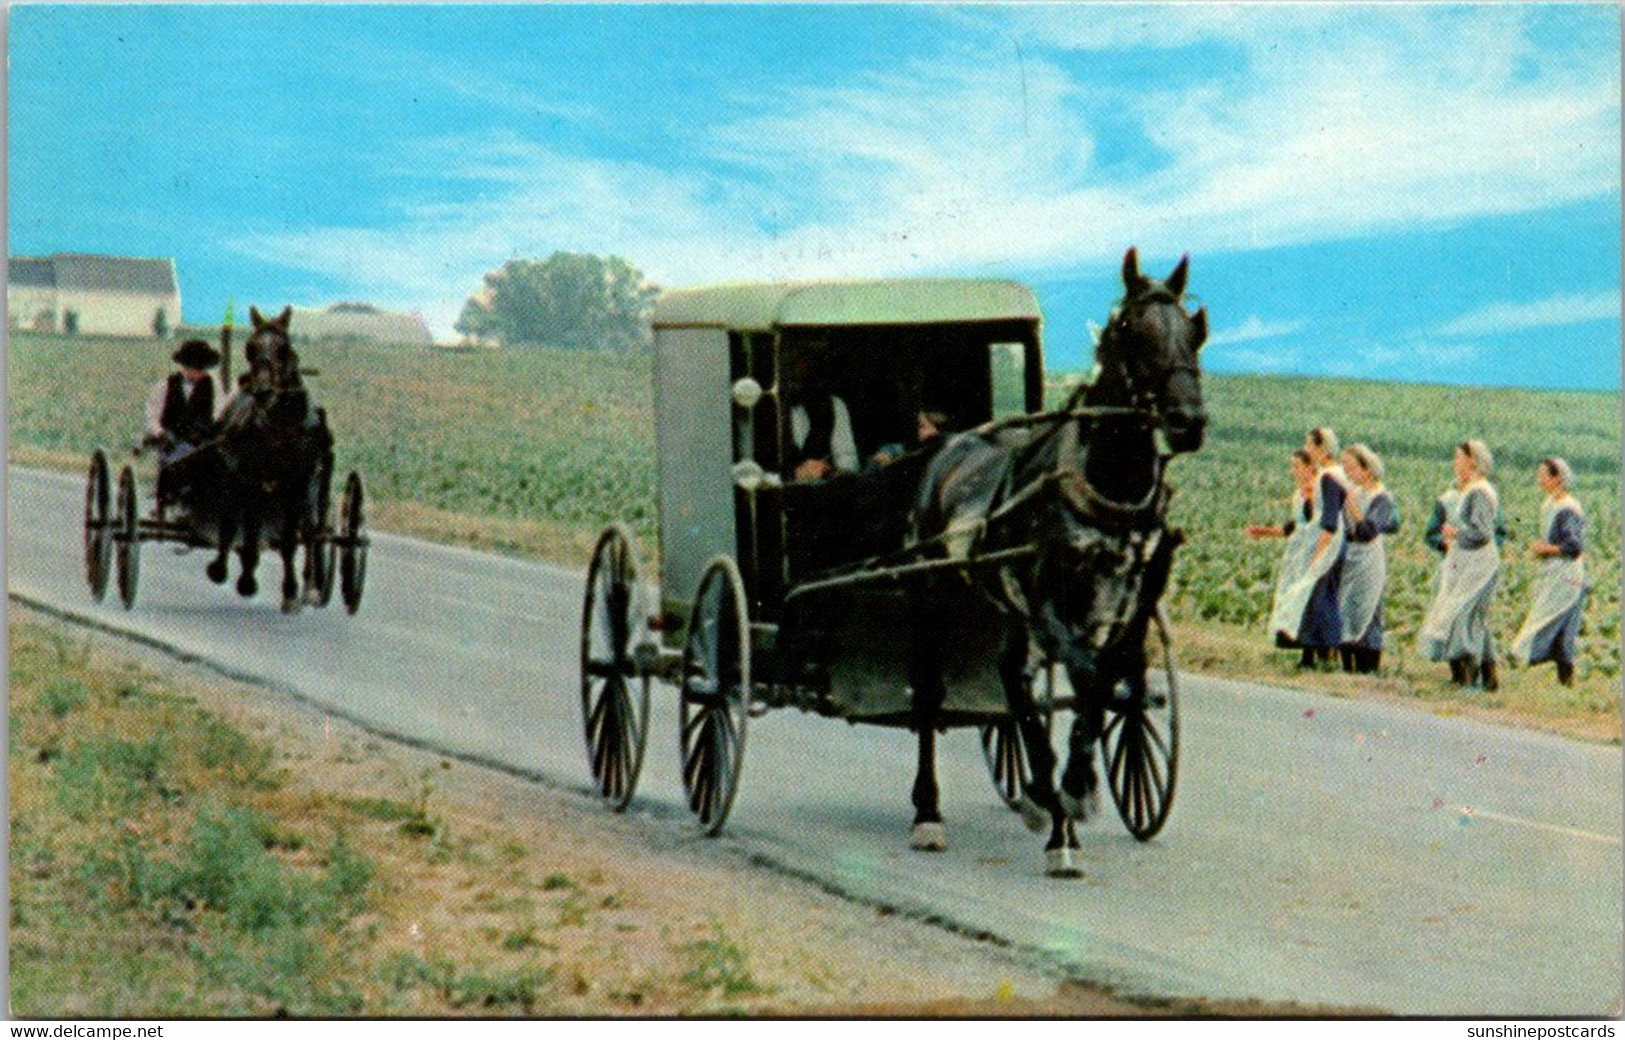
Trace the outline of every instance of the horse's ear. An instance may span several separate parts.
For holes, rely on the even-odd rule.
[[[286,330],[290,323],[292,315],[292,306],[288,305],[274,323]]]
[[[256,306],[250,306],[250,315],[253,326],[256,328],[262,327],[265,323],[264,318],[258,310]]]
[[[1140,272],[1136,247],[1131,247],[1127,250],[1123,263],[1123,278],[1126,289],[1129,295],[1133,295],[1144,288],[1146,280]]]
[[[1207,311],[1204,305],[1194,316],[1192,320],[1193,332],[1192,345],[1191,349],[1193,354],[1199,351],[1206,341],[1209,334],[1209,323]]]
[[[1176,298],[1183,296],[1188,276],[1189,256],[1185,253],[1166,281],[1166,285]]]

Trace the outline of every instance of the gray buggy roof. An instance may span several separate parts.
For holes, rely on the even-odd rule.
[[[823,282],[772,282],[724,285],[668,291],[657,299],[651,321],[653,328],[710,327],[747,330],[764,330],[785,327],[912,325],[994,321],[1038,321],[1041,315],[1032,291],[1018,282],[1002,280],[944,279],[896,279],[892,280]]]

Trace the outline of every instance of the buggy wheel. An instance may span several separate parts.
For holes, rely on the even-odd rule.
[[[1101,737],[1111,793],[1124,824],[1136,839],[1147,842],[1165,824],[1176,790],[1179,743],[1178,720],[1178,690],[1172,641],[1160,608],[1151,620],[1154,631],[1148,632],[1146,652],[1147,672],[1142,690],[1135,691],[1128,682],[1119,682],[1110,705],[1111,713]]]
[[[85,495],[83,540],[84,560],[87,580],[94,601],[103,601],[112,562],[113,530],[109,520],[111,493],[108,461],[105,452],[97,448],[90,459]]]
[[[360,606],[365,584],[368,543],[365,531],[365,495],[361,477],[352,470],[347,477],[339,509],[339,544],[338,555],[341,595],[348,614],[355,614]]]
[[[598,792],[613,811],[623,811],[633,797],[644,757],[649,713],[650,678],[640,673],[632,657],[633,643],[641,631],[638,623],[647,613],[639,581],[637,544],[629,529],[618,522],[602,532],[593,553],[584,595],[580,651],[581,706],[589,765]]]
[[[745,593],[739,570],[731,558],[719,555],[707,566],[696,594],[683,653],[680,694],[680,744],[683,782],[689,806],[705,835],[719,834],[726,820],[738,786],[751,699],[750,634]]]
[[[316,502],[304,547],[304,576],[306,601],[314,606],[325,607],[331,600],[337,572],[337,549],[334,542],[333,514],[331,498],[331,479],[332,461],[330,455],[322,462],[315,481]]]
[[[113,542],[118,587],[121,603],[127,610],[135,603],[139,576],[140,542],[138,499],[135,475],[130,466],[124,466],[120,472],[115,515],[113,521]]]

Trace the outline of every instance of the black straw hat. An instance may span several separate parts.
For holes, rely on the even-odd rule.
[[[220,353],[201,340],[193,339],[185,342],[173,355],[173,361],[188,368],[209,369],[218,364],[221,358]]]

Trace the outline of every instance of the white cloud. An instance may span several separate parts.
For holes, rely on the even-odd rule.
[[[1272,322],[1261,319],[1256,315],[1249,315],[1240,323],[1229,328],[1215,331],[1207,340],[1208,345],[1213,346],[1275,338],[1292,334],[1301,331],[1308,324],[1302,320],[1276,321]]]
[[[1609,291],[1586,294],[1580,293],[1562,294],[1531,302],[1500,302],[1484,306],[1457,317],[1437,328],[1435,333],[1445,336],[1476,336],[1493,335],[1602,320],[1615,320],[1620,317],[1621,299],[1618,292]]]
[[[456,177],[437,205],[418,205],[395,229],[323,228],[247,236],[236,245],[347,281],[381,300],[414,301],[442,335],[481,274],[510,257],[570,249],[620,253],[667,285],[728,279],[1053,269],[1112,261],[1132,242],[1149,258],[1299,244],[1542,208],[1619,192],[1619,68],[1612,48],[1546,61],[1527,38],[1522,11],[1404,7],[1392,13],[1311,5],[1274,9],[1241,6],[1001,8],[999,16],[955,8],[946,20],[965,46],[834,86],[786,86],[780,93],[720,107],[716,124],[686,129],[683,154],[668,163],[567,154],[512,134],[428,145],[439,152],[419,166]],[[1109,94],[1076,61],[1077,54],[1218,41],[1238,47],[1246,59],[1243,73],[1216,73],[1185,89]],[[1127,176],[1100,163],[1103,104],[1153,144],[1161,164]],[[544,103],[483,82],[466,90],[505,107]],[[1226,333],[1254,339],[1290,333],[1255,318]],[[990,31],[1027,47],[979,47]]]

